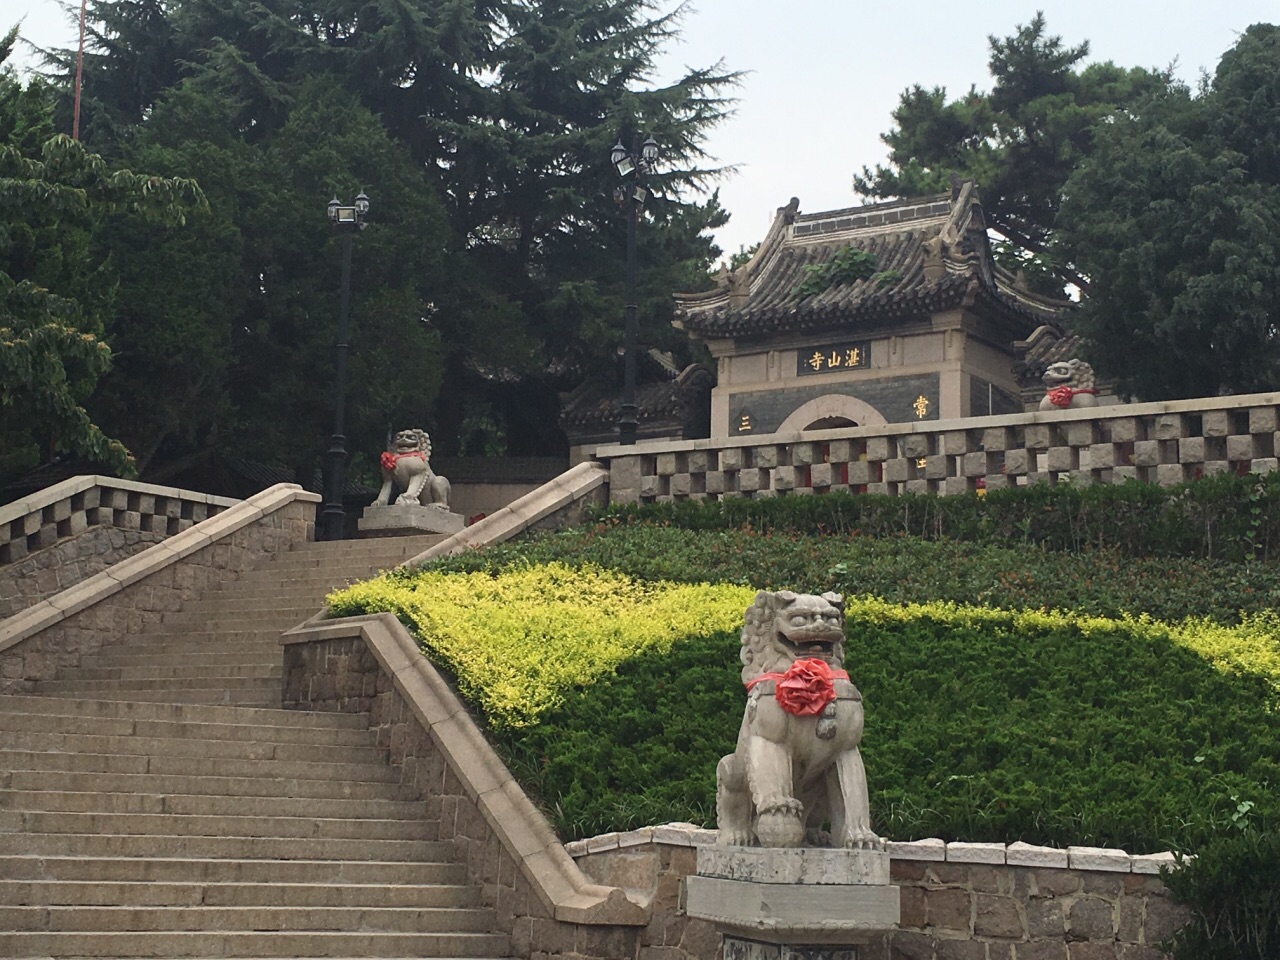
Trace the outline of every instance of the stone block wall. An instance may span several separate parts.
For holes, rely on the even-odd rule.
[[[37,680],[54,678],[60,668],[78,665],[82,656],[110,645],[127,642],[129,636],[220,583],[236,579],[260,559],[312,538],[314,505],[320,498],[287,484],[290,489],[272,488],[230,509],[204,527],[194,527],[85,579],[75,586],[28,607],[0,623],[0,695],[30,692]]]
[[[610,467],[610,499],[614,502],[646,502],[737,497],[754,498],[839,491],[888,494],[919,493],[954,494],[1037,483],[1119,483],[1130,479],[1167,485],[1219,473],[1268,473],[1280,467],[1280,395],[1275,393],[935,421],[922,421],[789,434],[688,441],[648,441],[629,447],[614,445],[598,448],[595,456]]]
[[[106,568],[227,509],[238,501],[191,491],[96,476],[75,477],[0,508],[0,620],[85,580]]]
[[[467,869],[468,882],[479,888],[485,905],[496,911],[498,929],[511,935],[513,957],[541,960],[559,956],[608,960],[635,960],[641,928],[635,924],[579,923],[556,919],[556,908],[536,891],[478,805],[475,786],[464,783],[450,765],[414,706],[397,690],[392,675],[382,668],[361,636],[346,637],[287,644],[284,651],[283,705],[287,708],[367,714],[379,746],[386,750],[403,783],[423,801],[431,839],[452,841]],[[547,836],[517,836],[513,842],[521,850],[556,841],[547,827]],[[522,824],[507,822],[504,829],[528,832]]]
[[[937,840],[890,845],[892,882],[901,888],[901,928],[860,947],[858,960],[1158,960],[1164,956],[1156,946],[1190,918],[1186,908],[1174,904],[1156,872],[1168,856],[1132,857],[1120,851],[1075,848],[1056,850],[1020,845],[945,843]],[[718,939],[709,923],[684,917],[677,898],[680,881],[695,870],[694,846],[714,841],[714,833],[682,823],[598,837],[566,845],[568,850],[592,879],[650,893],[654,916],[640,936],[638,960],[715,960]]]

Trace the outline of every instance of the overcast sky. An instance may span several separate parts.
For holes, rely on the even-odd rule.
[[[970,4],[928,0],[868,3],[851,0],[698,0],[685,15],[682,42],[671,48],[661,65],[659,79],[673,79],[684,65],[707,66],[723,58],[726,68],[750,72],[739,89],[737,113],[711,134],[708,147],[720,163],[740,168],[721,184],[721,200],[733,221],[716,236],[726,253],[761,240],[777,207],[798,195],[802,211],[814,212],[857,204],[850,185],[852,172],[884,160],[886,151],[879,139],[902,90],[913,84],[946,87],[954,96],[974,85],[987,90],[988,35],[1006,36],[1042,8],[1051,31],[1073,45],[1088,38],[1093,60],[1112,60],[1123,66],[1165,67],[1174,62],[1179,76],[1193,84],[1203,68],[1211,70],[1248,24],[1280,20],[1280,3],[1249,0],[1045,0],[1035,3],[994,0]],[[55,0],[4,0],[0,27],[24,16],[23,36],[39,45],[73,45],[75,32]]]

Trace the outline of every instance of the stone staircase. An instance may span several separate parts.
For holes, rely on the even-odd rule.
[[[404,791],[362,717],[280,710],[280,633],[317,611],[327,590],[418,554],[437,539],[420,537],[307,545],[271,561],[41,685],[34,695],[0,697],[0,958],[505,957],[510,945],[453,858],[452,844],[436,841],[419,805]]]

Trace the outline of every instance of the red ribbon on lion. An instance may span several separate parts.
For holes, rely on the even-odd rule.
[[[1065,384],[1048,390],[1047,395],[1052,405],[1061,408],[1066,408],[1070,406],[1073,397],[1078,394],[1097,395],[1098,391],[1092,388],[1073,388]]]
[[[845,670],[834,670],[824,661],[818,658],[804,658],[794,661],[786,673],[766,672],[746,683],[747,690],[766,680],[776,680],[775,698],[784,711],[797,716],[813,716],[822,713],[828,703],[836,698],[833,681],[837,679],[850,680]]]
[[[394,471],[398,460],[408,457],[418,458],[426,461],[427,457],[422,451],[414,451],[403,453],[395,453],[391,451],[385,451],[381,454],[380,463],[383,470],[390,471]]]

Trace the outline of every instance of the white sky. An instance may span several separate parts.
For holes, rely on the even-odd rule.
[[[1112,60],[1123,66],[1164,67],[1176,61],[1178,76],[1193,84],[1202,69],[1211,69],[1249,24],[1280,19],[1277,0],[1043,0],[1030,3],[1002,0],[961,4],[944,0],[866,3],[855,0],[695,0],[684,22],[682,43],[672,48],[660,68],[663,79],[673,79],[683,65],[707,66],[722,58],[729,69],[751,71],[739,89],[737,113],[711,134],[707,147],[720,163],[738,165],[739,172],[721,184],[721,199],[733,219],[716,237],[727,253],[761,240],[777,208],[798,195],[802,211],[813,212],[856,204],[850,185],[852,172],[885,160],[885,149],[878,138],[891,125],[891,113],[902,90],[911,85],[945,86],[953,96],[974,85],[987,90],[988,35],[1006,36],[1042,9],[1050,30],[1072,45],[1088,38],[1093,60]],[[25,16],[22,35],[38,45],[72,46],[75,32],[55,0],[4,0],[0,29]]]

